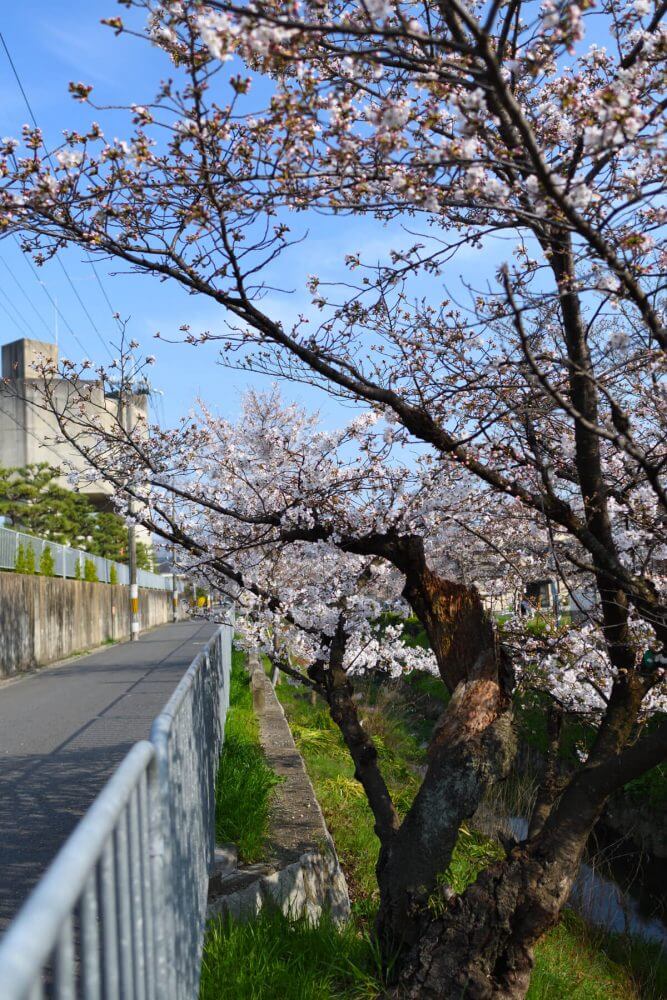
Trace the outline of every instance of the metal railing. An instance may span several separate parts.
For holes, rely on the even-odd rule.
[[[84,578],[86,561],[94,564],[98,582],[110,583],[112,579],[112,567],[115,567],[115,582],[119,584],[129,584],[129,569],[127,565],[74,548],[0,526],[0,569],[12,569],[16,568],[20,545],[26,553],[29,548],[34,554],[35,570],[39,572],[40,562],[44,549],[50,549],[54,565],[54,575],[65,578]],[[172,584],[172,577],[140,569],[136,572],[138,585],[145,588],[171,590]]]
[[[196,1000],[205,924],[208,878],[213,859],[215,831],[215,779],[228,705],[233,624],[224,624],[188,669],[165,708],[153,723],[150,739],[136,744],[109,780],[27,900],[0,942],[0,997],[4,1000],[41,1000],[46,996],[61,1000]]]

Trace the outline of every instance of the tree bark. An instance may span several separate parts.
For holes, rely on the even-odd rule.
[[[421,539],[406,539],[395,560],[406,576],[404,595],[426,628],[443,682],[453,695],[439,721],[428,751],[429,762],[424,781],[399,829],[382,848],[377,869],[381,898],[376,928],[387,961],[399,951],[411,948],[420,936],[423,914],[443,872],[447,869],[462,823],[474,814],[489,786],[507,775],[516,752],[511,703],[512,674],[476,588],[442,579],[427,566]]]
[[[536,943],[556,922],[574,881],[588,837],[611,792],[667,758],[667,723],[621,751],[638,711],[641,687],[633,677],[623,683],[586,765],[576,774],[536,836],[516,846],[504,860],[486,869],[464,893],[449,900],[440,915],[423,906],[415,918],[416,933],[410,947],[400,958],[395,996],[404,1000],[438,1000],[463,997],[467,1000],[521,1000],[529,988]],[[613,752],[614,737],[617,743],[617,752]]]
[[[536,942],[555,922],[570,890],[578,862],[555,864],[540,856],[536,844],[524,844],[515,848],[507,859],[485,870],[473,885],[460,896],[453,898],[441,917],[422,910],[420,934],[401,965],[395,996],[405,1000],[435,1000],[464,998],[468,1000],[518,1000],[526,995],[533,966],[533,949]]]
[[[378,764],[377,750],[372,740],[364,730],[361,724],[353,697],[353,689],[343,665],[346,639],[345,634],[344,617],[341,616],[330,647],[328,666],[322,678],[332,719],[339,728],[355,766],[355,778],[361,783],[374,816],[376,834],[383,848],[399,827],[399,817]]]

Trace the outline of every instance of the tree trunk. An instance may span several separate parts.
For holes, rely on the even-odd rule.
[[[436,891],[438,878],[448,866],[462,823],[473,815],[490,785],[507,775],[515,754],[515,740],[510,711],[492,712],[489,704],[495,704],[497,694],[488,681],[472,681],[457,687],[430,751],[431,759],[423,782],[407,815],[396,834],[383,847],[376,870],[382,899],[377,920],[377,932],[387,956],[414,944],[421,933],[421,915],[431,895]]]
[[[505,860],[487,868],[463,894],[440,901],[440,908],[423,904],[411,914],[411,938],[396,962],[396,997],[402,1000],[458,1000],[521,1000],[528,990],[537,942],[556,922],[570,892],[587,841],[610,793],[665,758],[667,725],[628,745],[648,681],[635,674],[617,679],[604,721],[585,766],[572,778],[551,811],[543,801],[536,835],[513,848]],[[382,891],[391,899],[391,888],[381,884]],[[388,906],[384,897],[380,907]]]
[[[436,890],[439,876],[447,869],[462,823],[474,814],[490,784],[506,777],[516,751],[511,704],[512,674],[476,588],[441,578],[427,566],[421,538],[403,538],[394,555],[395,564],[405,573],[404,595],[426,628],[443,682],[452,695],[437,726],[428,751],[429,762],[424,781],[399,829],[383,842],[377,868],[381,899],[376,928],[385,957],[413,947],[421,932],[421,918],[429,898]]]
[[[533,949],[538,940],[556,921],[569,892],[580,858],[551,860],[540,856],[538,846],[534,842],[516,847],[507,859],[484,871],[473,885],[460,896],[452,898],[441,915],[422,909],[420,935],[401,961],[395,996],[404,1000],[491,1000],[517,1000],[524,997],[528,989],[533,965]]]

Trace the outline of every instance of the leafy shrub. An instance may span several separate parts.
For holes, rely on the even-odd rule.
[[[30,545],[25,545],[19,543],[15,560],[15,572],[23,574],[34,574],[36,570],[35,555],[34,551]]]
[[[109,581],[110,584],[115,585],[118,583],[118,575],[115,563],[112,563],[110,570]]]
[[[14,568],[16,572],[22,574],[26,572],[26,560],[25,549],[22,543],[19,543],[16,555]]]
[[[82,580],[81,563],[80,559],[77,559],[75,567],[74,579],[78,580]]]
[[[39,573],[44,576],[51,577],[55,576],[55,560],[51,548],[48,546],[43,549],[40,557],[39,568]]]
[[[36,573],[36,562],[34,549],[29,544],[25,548],[25,560],[24,564],[25,568],[21,572],[31,575]]]
[[[84,566],[84,579],[88,582],[99,582],[99,580],[95,564],[92,560],[86,558]]]

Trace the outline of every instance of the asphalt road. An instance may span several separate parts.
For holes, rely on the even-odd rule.
[[[148,736],[151,722],[165,704],[187,667],[212,635],[217,626],[200,620],[181,622],[155,628],[135,642],[109,646],[84,657],[13,680],[0,683],[0,927],[2,931],[87,807],[133,743]]]

